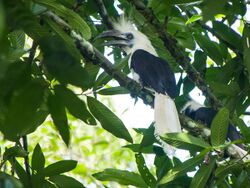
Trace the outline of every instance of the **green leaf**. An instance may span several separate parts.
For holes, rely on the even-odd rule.
[[[124,94],[128,94],[129,92],[126,88],[119,86],[116,87],[106,88],[98,91],[98,94],[105,95],[113,95]]]
[[[127,141],[132,143],[133,141],[133,140],[124,124],[123,123],[115,114],[100,102],[94,98],[90,97],[88,97],[87,100],[88,106],[91,112],[95,117],[101,124],[103,128],[115,136],[119,138],[121,138],[127,140]]]
[[[197,21],[203,18],[202,17],[201,15],[193,15],[192,17],[187,20],[185,24],[187,25]]]
[[[161,180],[160,180],[159,184],[165,184],[170,182],[178,177],[179,177],[187,173],[188,171],[193,170],[193,168],[200,164],[200,162],[201,162],[208,151],[205,148],[200,154],[195,157],[191,158],[177,166],[168,171],[166,175],[165,174]]]
[[[162,140],[171,145],[172,145],[177,148],[189,150],[194,151],[200,151],[204,149],[208,149],[212,147],[206,142],[203,139],[199,138],[193,136],[188,134],[189,133],[167,133],[161,137]]]
[[[53,176],[49,178],[49,180],[57,185],[61,188],[84,188],[84,187],[80,182],[73,178],[68,176],[62,175],[55,175],[57,176]]]
[[[68,172],[75,168],[77,165],[77,161],[73,160],[61,160],[63,161],[59,161],[55,163],[51,164],[44,168],[44,174],[46,177],[50,177],[61,174],[62,173]]]
[[[228,129],[229,121],[229,112],[227,108],[221,108],[216,115],[213,120],[211,126],[211,142],[213,146],[219,146],[225,143],[226,138]]]
[[[25,188],[28,187],[32,187],[31,184],[30,180],[28,175],[21,165],[20,165],[18,161],[14,159],[14,160],[11,161],[12,166],[15,167],[15,171],[17,175],[18,176],[20,181],[21,181]]]
[[[204,162],[196,173],[192,180],[190,187],[191,188],[204,188],[207,184],[207,182],[215,165],[216,159],[213,157],[211,157],[209,161],[209,164],[205,164]]]
[[[163,155],[156,155],[154,160],[154,164],[156,167],[156,174],[158,179],[160,179],[165,175],[167,171],[171,169],[173,166],[173,164],[170,158],[164,153]]]
[[[243,58],[244,64],[247,69],[248,73],[248,78],[250,81],[250,36],[249,38],[250,34],[250,24],[246,23],[245,22],[243,33]]]
[[[139,154],[135,154],[136,161],[138,170],[139,171],[141,176],[145,182],[149,187],[154,188],[156,187],[156,181],[155,177],[151,174],[147,166],[146,165],[144,158],[142,154],[138,153]]]
[[[33,152],[32,159],[32,164],[31,162],[32,168],[32,169],[38,171],[42,171],[44,167],[45,163],[45,158],[41,149],[40,145],[38,144],[37,144]]]
[[[25,33],[21,30],[18,30],[11,32],[8,36],[11,43],[11,47],[15,49],[23,49],[25,44]]]
[[[221,54],[218,44],[210,40],[209,37],[202,35],[199,33],[195,33],[194,35],[195,39],[198,44],[208,55],[216,64],[222,65],[223,61],[223,56]]]
[[[61,85],[56,85],[55,88],[55,92],[58,97],[61,97],[61,102],[62,100],[66,107],[73,116],[80,119],[86,123],[92,125],[96,125],[96,122],[94,118],[87,109],[85,102],[78,98],[72,91],[65,87]]]
[[[8,160],[14,157],[26,157],[28,154],[24,149],[18,146],[13,146],[13,147],[6,149],[6,150],[3,155],[3,160]]]
[[[71,52],[72,55],[75,55],[80,56],[80,54],[78,50],[77,51],[76,46],[71,37],[64,32],[66,31],[63,31],[63,29],[50,19],[46,17],[42,18],[47,22],[50,27],[63,39],[67,45],[67,49]]]
[[[70,138],[70,134],[69,129],[68,122],[66,114],[65,107],[62,103],[62,102],[58,96],[51,94],[50,94],[48,98],[48,105],[51,116],[53,120],[54,124],[58,130],[63,140],[67,146],[68,146]]]
[[[215,172],[215,176],[218,178],[223,178],[227,175],[232,173],[235,170],[243,170],[241,169],[242,167],[243,166],[235,161],[231,161],[233,162],[231,164],[223,165],[218,166],[218,167]]]
[[[223,23],[218,21],[214,21],[213,24],[213,29],[216,34],[221,38],[227,42],[232,46],[238,50],[242,51],[243,50],[242,45],[242,40],[241,36],[237,33],[231,28]]]
[[[2,1],[0,3],[0,39],[1,39],[5,26],[5,13]]]
[[[58,3],[54,0],[35,0],[35,2],[36,2],[47,7],[53,11],[55,11],[56,14],[66,20],[67,20],[67,22],[72,28],[73,29],[81,33],[83,37],[87,40],[91,38],[91,31],[88,25],[77,13],[72,10],[65,7],[61,4]]]
[[[18,179],[3,172],[0,172],[0,185],[4,187],[2,188],[24,188],[20,181],[19,179],[18,181]]]
[[[112,169],[105,169],[104,171],[93,174],[93,176],[97,179],[101,181],[113,181],[117,182],[122,185],[132,185],[138,187],[143,187],[143,188],[147,187],[147,185],[143,180],[139,174],[132,172],[124,170]]]
[[[144,131],[146,132],[143,132],[143,138],[140,145],[142,146],[140,147],[144,147],[148,146],[153,145],[153,144],[155,141],[155,137],[154,132],[155,128],[154,127],[154,123],[152,123],[149,127],[149,128]]]
[[[91,87],[91,85],[88,72],[84,69],[80,62],[80,57],[71,54],[68,49],[65,42],[60,38],[57,36],[54,36],[50,37],[43,37],[39,42],[43,56],[43,62],[49,73],[62,83],[69,83],[76,86],[83,88],[81,89],[86,89],[90,87]]]
[[[43,100],[44,94],[45,92],[43,83],[40,82],[40,80],[32,80],[25,84],[24,82],[23,88],[17,91],[11,100],[9,107],[7,113],[6,111],[5,121],[2,127],[2,130],[4,134],[5,138],[9,139],[14,141],[15,140],[20,137],[20,136],[25,135],[29,132],[29,130],[36,126],[37,126],[36,121],[36,115],[37,111],[41,104]]]
[[[240,88],[237,82],[232,81],[229,85],[224,84],[214,81],[210,82],[209,81],[209,85],[214,92],[215,93],[219,96],[227,96],[227,97],[229,96],[234,97],[238,95],[241,89]]]
[[[154,152],[153,145],[151,145],[143,147],[139,144],[131,144],[123,146],[124,148],[128,148],[132,150],[133,152],[137,152],[149,154],[153,154]]]

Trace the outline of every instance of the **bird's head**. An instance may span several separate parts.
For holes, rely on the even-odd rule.
[[[105,31],[98,36],[97,35],[97,39],[100,38],[104,38],[108,40],[104,43],[104,45],[109,46],[114,46],[119,47],[128,54],[130,54],[134,52],[134,51],[138,49],[142,49],[148,51],[152,54],[156,55],[156,52],[147,36],[142,33],[136,29],[132,22],[128,21],[124,16],[121,16],[118,22],[113,23],[114,29],[106,31]],[[110,40],[107,39],[112,39]]]

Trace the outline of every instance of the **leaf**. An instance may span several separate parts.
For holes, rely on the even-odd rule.
[[[52,119],[62,138],[66,145],[68,146],[70,138],[70,134],[69,129],[68,122],[64,105],[63,106],[62,102],[58,96],[51,94],[50,94],[48,98],[48,105],[49,109]]]
[[[221,38],[227,42],[232,46],[238,50],[242,51],[243,50],[242,45],[242,40],[241,36],[237,33],[231,28],[223,23],[218,21],[214,21],[213,24],[213,31]]]
[[[143,138],[140,145],[142,146],[140,147],[144,147],[148,146],[153,145],[154,141],[155,143],[154,129],[155,131],[154,124],[153,122],[149,127],[149,128],[144,131],[146,132],[143,132]]]
[[[1,40],[2,36],[5,26],[5,13],[2,1],[0,3],[0,38]]]
[[[48,72],[53,76],[59,81],[62,83],[69,83],[76,86],[80,87],[85,90],[86,89],[90,87],[91,87],[91,85],[88,72],[84,69],[80,62],[80,57],[72,55],[73,54],[69,53],[68,49],[65,43],[62,39],[57,36],[53,36],[49,37],[43,37],[39,42],[43,56],[43,62]]]
[[[198,155],[192,158],[191,158],[177,166],[168,171],[166,175],[165,174],[161,180],[160,180],[159,184],[165,184],[170,182],[178,177],[179,177],[185,174],[189,171],[191,170],[199,164],[203,159],[207,152],[207,150],[205,149]]]
[[[133,140],[124,124],[123,123],[115,114],[100,102],[96,100],[97,99],[91,97],[87,97],[87,100],[88,106],[91,112],[95,117],[101,124],[103,128],[115,136],[126,140],[131,143],[133,142]]]
[[[50,177],[61,174],[61,173],[68,172],[75,168],[77,165],[77,161],[73,160],[61,160],[63,161],[54,162],[56,163],[51,164],[44,168],[44,174],[46,177]]]
[[[8,35],[10,42],[11,40],[11,47],[15,49],[19,49],[19,50],[24,48],[25,42],[25,33],[21,30],[17,30],[12,32]]]
[[[132,150],[133,152],[137,152],[149,154],[153,154],[154,152],[153,145],[148,145],[150,146],[143,147],[139,144],[131,144],[123,146],[124,148],[128,148]]]
[[[189,133],[167,133],[161,137],[162,140],[171,145],[172,145],[177,148],[189,150],[194,151],[200,151],[204,149],[208,149],[212,147],[206,142],[203,139],[199,138],[193,136],[188,134]]]
[[[5,188],[24,188],[20,181],[19,179],[18,181],[18,179],[3,172],[0,172],[0,185],[4,186],[2,187]]]
[[[53,176],[49,178],[49,180],[57,185],[61,188],[84,188],[84,187],[80,182],[73,178],[68,176],[62,175],[55,175],[57,176]]]
[[[41,149],[40,145],[38,144],[37,144],[33,152],[32,159],[32,164],[31,162],[32,168],[32,169],[38,171],[42,171],[44,167],[45,163],[45,158]]]
[[[233,173],[235,171],[242,171],[242,165],[236,162],[237,161],[232,161],[232,163],[230,164],[225,165],[221,166],[218,166],[216,170],[215,171],[215,177],[225,179],[223,178],[229,174]]]
[[[206,36],[202,35],[199,33],[195,33],[194,35],[195,39],[198,44],[208,55],[216,64],[222,65],[223,61],[223,56],[221,54],[218,44],[212,41]]]
[[[187,20],[185,24],[187,25],[197,21],[203,18],[202,17],[201,15],[193,15],[192,17]]]
[[[14,157],[26,157],[28,154],[24,149],[18,146],[15,146],[11,147],[5,150],[4,154],[3,155],[3,160],[8,160]]]
[[[210,164],[205,164],[204,162],[196,173],[192,180],[190,187],[191,188],[204,188],[207,184],[207,182],[210,176],[212,171],[214,168],[216,160],[214,157],[211,157],[209,163]]]
[[[50,19],[46,17],[42,18],[47,22],[50,27],[63,39],[67,45],[67,49],[71,52],[72,55],[75,55],[80,56],[80,54],[78,50],[77,51],[76,46],[71,37],[64,32],[66,31],[63,31],[63,29]]]
[[[59,16],[67,20],[67,22],[72,28],[78,32],[80,32],[85,39],[88,40],[91,38],[91,31],[87,23],[76,13],[72,10],[65,7],[61,4],[58,3],[54,0],[35,0],[35,2],[36,2],[47,7],[52,10]]]
[[[209,82],[209,85],[216,94],[220,96],[229,96],[234,97],[238,95],[241,89],[240,88],[238,84],[239,83],[237,83],[233,81],[228,85],[223,84],[216,81],[211,81],[213,82]]]
[[[28,187],[32,187],[31,184],[30,180],[28,175],[21,165],[20,165],[18,161],[14,159],[15,160],[11,161],[11,165],[15,167],[15,171],[17,175],[18,176],[20,181],[21,181],[25,188]]]
[[[55,92],[58,97],[61,97],[61,102],[62,100],[66,107],[73,116],[80,119],[86,123],[92,125],[96,125],[96,122],[94,118],[90,113],[87,108],[85,102],[78,98],[72,91],[65,87],[61,85],[56,85],[55,88]]]
[[[105,95],[113,95],[124,94],[128,94],[129,92],[126,88],[119,86],[116,87],[106,88],[98,91],[98,94]]]
[[[221,108],[216,115],[213,120],[211,124],[211,142],[213,146],[219,146],[225,143],[226,138],[228,129],[229,121],[229,110],[228,112],[227,108]]]
[[[93,174],[93,176],[97,179],[101,181],[113,181],[117,182],[122,185],[132,185],[138,187],[143,187],[143,188],[147,187],[147,185],[143,180],[139,174],[132,172],[124,170],[112,169],[108,168],[110,169],[105,169],[104,171]]]
[[[157,179],[161,179],[166,173],[167,171],[173,167],[173,164],[170,158],[164,153],[163,155],[156,155],[154,160],[154,164],[156,167],[156,171]]]
[[[147,166],[146,165],[145,161],[142,154],[138,153],[139,154],[135,154],[136,161],[138,170],[139,171],[141,176],[145,182],[149,187],[154,188],[156,187],[156,181],[155,177],[151,174]]]
[[[40,82],[40,80],[32,80],[27,83],[28,84],[23,83],[23,88],[16,92],[11,101],[7,112],[6,112],[4,125],[2,126],[2,130],[4,134],[5,138],[14,141],[21,136],[27,134],[31,128],[37,126],[35,119],[36,119],[36,115],[35,115],[43,100],[44,92],[44,87],[43,83]]]
[[[247,69],[248,73],[248,78],[250,81],[250,24],[246,23],[245,22],[243,33],[243,58],[244,64]]]

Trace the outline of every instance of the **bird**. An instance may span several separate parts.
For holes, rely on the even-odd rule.
[[[214,108],[204,106],[197,102],[193,100],[190,100],[184,104],[181,110],[181,114],[182,113],[194,120],[200,122],[209,128],[211,127],[212,122],[218,111],[213,109]],[[235,126],[230,123],[229,123],[228,127],[227,136],[227,140],[229,141],[233,141],[242,139],[242,136]],[[236,144],[239,146],[243,149],[243,145],[241,144]]]
[[[166,60],[158,56],[156,51],[148,37],[137,29],[134,24],[130,21],[124,16],[121,16],[119,20],[113,23],[113,29],[111,30],[105,31],[96,38],[112,39],[103,43],[103,45],[110,46],[118,47],[122,49],[129,58],[128,63],[134,80],[139,83],[142,87],[147,88],[153,91],[155,95],[154,102],[154,117],[155,135],[157,139],[161,144],[166,154],[173,156],[176,149],[162,141],[160,137],[167,133],[176,133],[181,132],[181,125],[179,119],[178,112],[175,105],[174,99],[177,95],[177,89],[175,75],[170,66]]]

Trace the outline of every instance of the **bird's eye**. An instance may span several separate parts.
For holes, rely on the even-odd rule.
[[[130,40],[134,38],[133,34],[129,33],[128,33],[126,37],[126,38]]]

